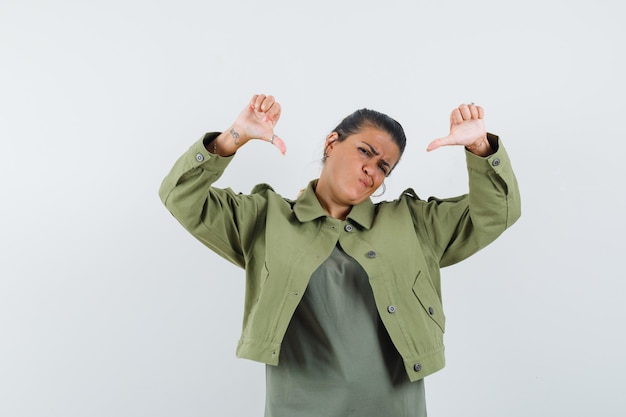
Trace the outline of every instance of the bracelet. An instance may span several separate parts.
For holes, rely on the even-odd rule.
[[[470,150],[474,150],[480,148],[484,143],[484,141],[482,141],[477,145],[469,145],[465,147]]]

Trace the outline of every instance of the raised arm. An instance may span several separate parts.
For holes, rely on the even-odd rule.
[[[281,108],[272,96],[255,95],[230,127],[222,133],[208,133],[194,144],[177,161],[162,183],[159,192],[161,200],[178,221],[197,239],[220,255],[239,266],[245,267],[246,249],[255,236],[254,231],[263,219],[266,208],[266,197],[257,192],[247,195],[236,193],[231,190],[213,187],[230,162],[237,149],[252,139],[260,139],[273,143],[282,153],[286,152],[284,142],[274,134],[274,128],[280,116]]]
[[[486,132],[484,121],[484,110],[479,106],[463,104],[452,111],[450,118],[450,133],[446,136],[432,141],[428,147],[428,152],[442,146],[465,145],[469,182],[469,193],[459,197],[447,199],[430,198],[427,204],[422,206],[423,210],[416,220],[419,226],[427,230],[439,259],[440,266],[447,266],[466,258],[489,244],[520,217],[521,211],[519,188],[508,156],[498,137]]]

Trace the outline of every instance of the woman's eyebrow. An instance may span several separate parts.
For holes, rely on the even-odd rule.
[[[375,155],[378,156],[379,154],[374,148],[373,146],[368,143],[364,141],[362,142],[369,147],[371,152]],[[381,158],[381,163],[386,166],[388,167],[392,167],[391,166],[388,162]]]

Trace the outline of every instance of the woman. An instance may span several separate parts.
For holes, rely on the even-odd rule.
[[[444,367],[443,336],[445,321],[441,301],[440,268],[462,260],[489,244],[521,215],[517,184],[506,153],[497,136],[485,133],[483,109],[473,104],[460,106],[452,111],[449,136],[432,141],[427,150],[449,145],[460,145],[466,148],[470,193],[456,198],[422,200],[409,188],[397,200],[375,204],[369,199],[396,166],[407,142],[401,125],[386,115],[364,108],[345,118],[326,138],[322,171],[295,200],[283,198],[267,185],[257,185],[249,195],[212,187],[239,148],[254,138],[268,141],[285,154],[285,143],[273,132],[282,110],[272,96],[255,95],[230,128],[221,133],[208,133],[178,160],[160,188],[161,200],[186,229],[208,247],[246,271],[244,323],[237,355],[267,364],[266,416],[426,416],[423,378]]]

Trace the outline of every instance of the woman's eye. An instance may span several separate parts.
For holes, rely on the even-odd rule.
[[[386,176],[388,172],[386,167],[382,165],[379,165],[379,169],[382,171],[385,176]]]
[[[365,155],[369,155],[370,153],[369,151],[364,148],[359,147],[358,150],[361,153]]]

